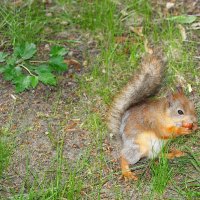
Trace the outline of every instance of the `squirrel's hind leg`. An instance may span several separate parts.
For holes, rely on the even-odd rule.
[[[130,170],[128,161],[122,156],[121,155],[120,161],[122,173],[122,175],[125,179],[125,180],[129,179],[127,180],[138,180],[138,178],[133,171],[132,173],[131,170]]]
[[[125,179],[137,180],[138,179],[134,172],[131,172],[130,167],[129,169],[129,164],[134,164],[138,162],[141,159],[142,155],[138,146],[132,142],[131,143],[130,145],[128,141],[127,140],[125,144],[124,142],[124,147],[121,152],[121,158],[120,158],[122,174]]]

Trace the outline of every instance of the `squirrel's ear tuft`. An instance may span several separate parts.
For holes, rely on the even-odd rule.
[[[183,88],[181,86],[177,86],[176,89],[178,93],[182,94],[183,92]]]
[[[171,106],[172,105],[174,101],[174,97],[172,92],[168,92],[167,95],[167,101],[170,108]]]

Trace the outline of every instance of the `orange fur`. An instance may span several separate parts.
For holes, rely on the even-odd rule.
[[[114,134],[118,134],[121,136],[123,143],[123,147],[121,153],[121,167],[123,176],[129,179],[137,180],[135,174],[130,171],[129,164],[134,164],[139,161],[140,158],[144,157],[153,158],[158,155],[162,148],[169,139],[183,135],[189,134],[198,129],[197,122],[197,116],[193,104],[184,94],[181,88],[177,88],[177,92],[168,94],[166,97],[155,100],[148,99],[148,97],[156,93],[161,83],[165,69],[165,60],[159,50],[157,48],[152,55],[147,55],[142,62],[139,70],[115,98],[108,114],[108,125],[110,129]],[[183,155],[182,152],[175,151],[168,154],[167,157],[171,159]],[[184,127],[184,124],[190,124],[190,126]]]

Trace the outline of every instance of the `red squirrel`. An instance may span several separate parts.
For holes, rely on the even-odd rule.
[[[195,110],[194,104],[185,96],[182,88],[178,87],[176,92],[170,93],[163,98],[153,100],[148,97],[155,95],[161,85],[162,80],[166,69],[166,60],[163,55],[162,51],[158,49],[154,49],[152,54],[145,55],[137,72],[133,76],[126,86],[122,88],[118,95],[114,99],[109,112],[108,119],[108,127],[113,134],[119,134],[122,141],[122,147],[120,155],[122,175],[127,179],[137,180],[138,179],[135,173],[130,170],[129,165],[137,163],[142,157],[153,158],[158,156],[162,148],[169,139],[183,135],[190,134],[197,129],[197,116]],[[175,150],[167,154],[168,158],[180,157],[185,153]]]

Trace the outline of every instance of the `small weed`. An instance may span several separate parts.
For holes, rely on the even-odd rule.
[[[53,73],[57,72],[62,72],[67,70],[67,66],[64,62],[63,56],[67,53],[65,49],[61,47],[55,46],[52,47],[50,53],[50,58],[48,62],[41,62],[43,63],[38,65],[34,64],[34,66],[30,60],[33,57],[37,50],[35,44],[31,43],[32,44],[26,43],[21,45],[17,45],[14,49],[12,55],[9,55],[3,52],[0,52],[0,63],[3,63],[0,69],[0,73],[2,73],[5,80],[10,81],[16,86],[16,92],[22,92],[25,90],[36,87],[40,81],[45,84],[52,85],[56,85],[57,81],[55,76]]]

